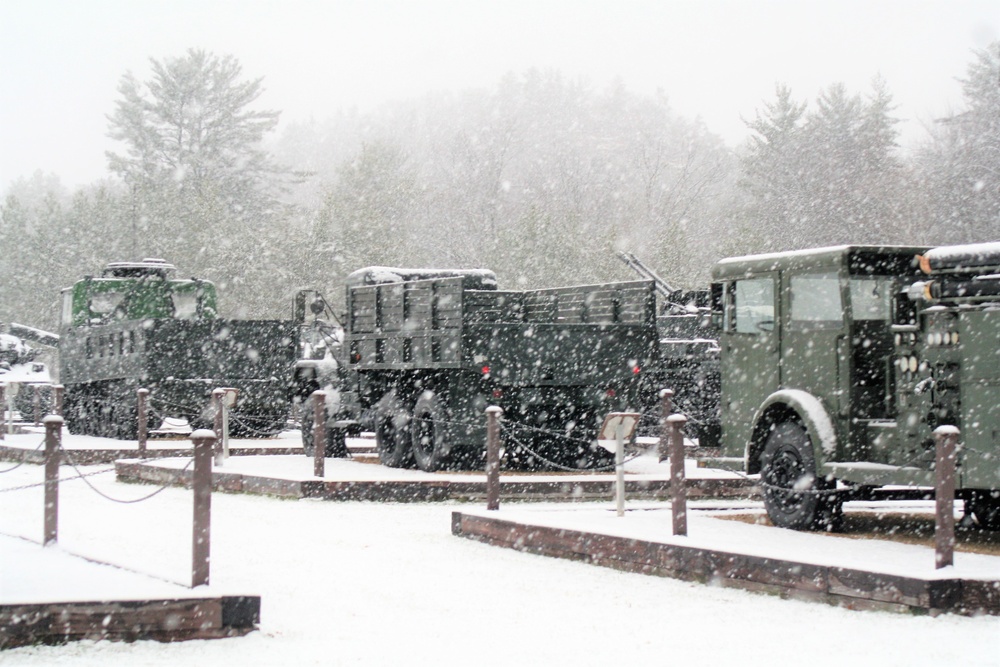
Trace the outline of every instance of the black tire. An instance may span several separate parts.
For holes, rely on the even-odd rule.
[[[376,406],[375,415],[375,430],[376,448],[382,463],[388,467],[399,468],[413,467],[413,454],[411,446],[410,433],[411,414],[402,400],[398,397],[397,392],[393,390],[385,394]]]
[[[453,463],[451,455],[451,444],[447,440],[446,430],[442,422],[447,421],[447,415],[441,398],[436,392],[424,391],[418,399],[414,407],[411,429],[411,446],[414,460],[418,468],[427,472],[432,472],[450,467]]]
[[[777,424],[769,434],[761,460],[761,481],[763,488],[764,502],[769,518],[775,526],[800,530],[821,530],[834,531],[841,529],[842,513],[842,498],[834,491],[835,483],[831,480],[817,478],[813,447],[808,433],[800,423],[788,421]]]

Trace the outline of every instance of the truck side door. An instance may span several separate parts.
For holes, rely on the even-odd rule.
[[[785,274],[782,295],[784,317],[781,344],[782,388],[803,390],[819,398],[828,408],[832,417],[849,406],[844,384],[848,375],[851,351],[845,321],[845,284],[836,268]]]
[[[721,411],[723,448],[728,456],[742,456],[751,435],[753,415],[766,397],[778,389],[780,379],[777,324],[779,317],[777,296],[778,276],[775,272],[732,281],[724,285],[723,328],[720,337],[721,359]]]

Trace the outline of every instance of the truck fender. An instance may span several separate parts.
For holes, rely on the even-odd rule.
[[[770,427],[793,414],[806,428],[812,443],[819,448],[815,453],[817,467],[837,451],[837,434],[828,411],[819,398],[805,391],[792,389],[784,389],[775,392],[768,396],[756,412],[753,422],[754,426],[752,435],[745,452],[745,469],[750,473],[759,472],[759,459],[764,447]]]

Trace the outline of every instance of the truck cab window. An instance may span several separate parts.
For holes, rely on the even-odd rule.
[[[191,319],[195,318],[197,314],[199,295],[193,292],[173,292],[171,296],[173,308],[173,316],[178,319]]]
[[[734,289],[735,323],[735,333],[760,334],[764,332],[773,331],[775,311],[774,302],[774,281],[770,278],[757,278],[736,281]]]
[[[107,291],[109,292],[96,293],[91,296],[90,303],[90,312],[97,315],[108,315],[114,312],[117,307],[122,303],[124,297],[123,293],[115,291]]]
[[[838,327],[842,324],[844,316],[839,277],[835,271],[826,273],[806,274],[792,276],[790,282],[790,319],[792,324],[798,323],[813,326]]]
[[[851,278],[850,288],[852,312],[854,320],[888,320],[891,310],[892,282],[887,279],[869,279]]]

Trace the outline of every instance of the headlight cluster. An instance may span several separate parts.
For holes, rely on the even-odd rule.
[[[940,346],[957,345],[959,342],[959,334],[955,331],[950,332],[930,332],[926,334],[926,343],[931,346]]]
[[[910,372],[912,373],[916,372],[919,366],[919,361],[915,355],[908,356],[902,356],[897,358],[895,362],[898,369],[903,372]]]
[[[897,347],[904,344],[915,345],[917,341],[917,334],[912,332],[908,333],[895,333],[895,344]]]

